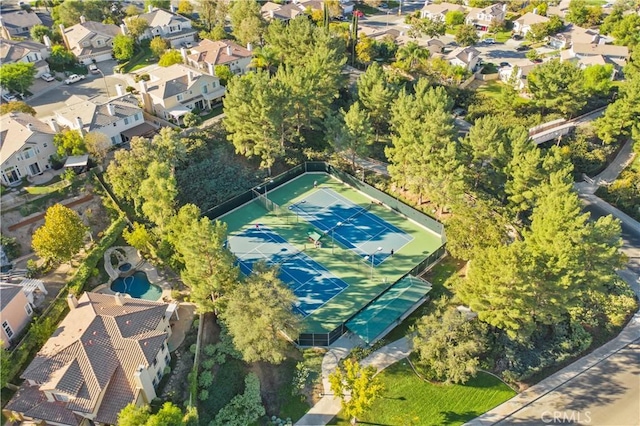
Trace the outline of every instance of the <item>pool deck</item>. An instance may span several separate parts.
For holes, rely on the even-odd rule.
[[[151,264],[141,257],[135,248],[128,246],[114,246],[105,251],[104,258],[104,263],[105,269],[110,278],[109,282],[101,285],[92,291],[112,295],[116,293],[110,289],[110,285],[116,279],[122,276],[119,266],[124,263],[129,263],[133,266],[127,272],[127,276],[136,271],[140,271],[145,273],[150,283],[156,285],[162,289],[162,295],[158,300],[167,301],[172,300],[171,295],[172,286],[165,278],[159,274],[157,269]],[[118,249],[118,253],[125,253],[121,261],[120,260],[118,267],[114,267],[111,263],[111,254]]]

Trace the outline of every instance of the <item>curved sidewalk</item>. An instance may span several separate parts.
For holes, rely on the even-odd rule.
[[[322,426],[328,424],[339,412],[341,408],[340,400],[334,397],[331,391],[328,377],[337,367],[339,360],[346,357],[352,348],[356,346],[361,342],[356,336],[350,335],[345,335],[334,343],[329,351],[325,354],[322,364],[322,372],[324,392],[321,399],[294,425],[299,426]],[[411,353],[410,340],[406,337],[385,346],[362,360],[361,365],[366,366],[374,366],[379,372],[391,365],[407,357]]]

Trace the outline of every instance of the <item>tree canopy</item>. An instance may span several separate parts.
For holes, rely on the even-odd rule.
[[[4,115],[11,112],[20,112],[35,116],[36,112],[34,108],[22,101],[12,101],[10,102],[3,102],[0,106],[0,115]]]
[[[531,94],[536,105],[541,108],[543,112],[550,110],[560,112],[569,116],[575,115],[586,103],[586,94],[583,85],[583,72],[578,66],[569,61],[562,62],[556,59],[543,63],[534,69],[527,75],[528,86],[528,90]]]
[[[134,48],[135,42],[132,36],[119,34],[114,37],[113,42],[113,53],[115,58],[119,61],[127,61],[133,57],[134,53]]]
[[[71,260],[80,250],[83,246],[88,229],[83,223],[81,219],[76,212],[60,204],[56,204],[46,210],[44,225],[39,228],[34,232],[32,240],[32,247],[38,256],[48,261],[61,262],[66,262]]]
[[[18,63],[7,63],[0,66],[0,85],[8,90],[19,93],[25,93],[34,81],[37,71],[32,63],[16,62]]]
[[[356,422],[358,417],[363,415],[372,405],[375,400],[380,397],[384,389],[378,378],[375,375],[377,370],[373,367],[363,367],[357,362],[348,357],[344,362],[343,367],[338,367],[334,372],[329,375],[329,380],[331,389],[335,396],[341,400],[341,405],[345,416],[352,419],[352,425]]]

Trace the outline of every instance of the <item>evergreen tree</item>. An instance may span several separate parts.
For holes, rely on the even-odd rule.
[[[139,190],[140,197],[143,201],[142,206],[142,211],[148,219],[156,225],[162,230],[168,222],[170,218],[175,212],[175,199],[177,192],[175,178],[168,163],[154,161],[149,165],[148,172],[148,177],[141,182]]]
[[[530,72],[527,77],[528,89],[532,96],[535,104],[540,107],[543,113],[550,110],[560,112],[566,115],[571,116],[578,112],[586,103],[586,94],[583,84],[583,71],[573,63],[568,61],[561,62],[554,59],[539,66]]]
[[[251,43],[257,44],[260,40],[264,31],[265,25],[262,16],[260,6],[255,0],[244,0],[240,1],[232,2],[229,11],[233,36],[238,40],[238,42],[244,45]]]
[[[376,132],[376,141],[380,132],[384,131],[388,124],[390,117],[390,109],[392,102],[396,96],[395,88],[388,82],[383,69],[377,62],[373,62],[367,69],[358,79],[357,83],[358,93],[358,97],[365,109],[369,112],[371,120]]]
[[[291,290],[279,280],[277,267],[268,267],[262,263],[254,263],[252,274],[242,283],[235,288],[225,302],[225,307],[221,315],[233,339],[234,345],[242,354],[245,361],[249,362],[264,361],[275,364],[281,363],[284,359],[290,343],[285,338],[293,340],[297,339],[300,331],[300,317],[291,310],[297,298]]]
[[[345,152],[351,161],[353,169],[356,170],[356,157],[366,154],[366,149],[374,140],[373,130],[371,126],[368,113],[360,107],[359,101],[350,106],[349,112],[341,111],[344,121],[343,136],[336,140],[336,150]]]

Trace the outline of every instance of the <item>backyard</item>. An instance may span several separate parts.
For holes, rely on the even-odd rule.
[[[416,374],[407,360],[403,360],[386,369],[378,376],[384,386],[383,394],[373,405],[366,415],[358,419],[360,423],[374,425],[439,425],[443,424],[452,425],[463,424],[509,399],[516,395],[516,392],[492,375],[480,372],[476,377],[470,380],[464,385],[453,384],[449,385],[432,383],[423,380]],[[348,426],[350,421],[339,414],[330,424]]]

